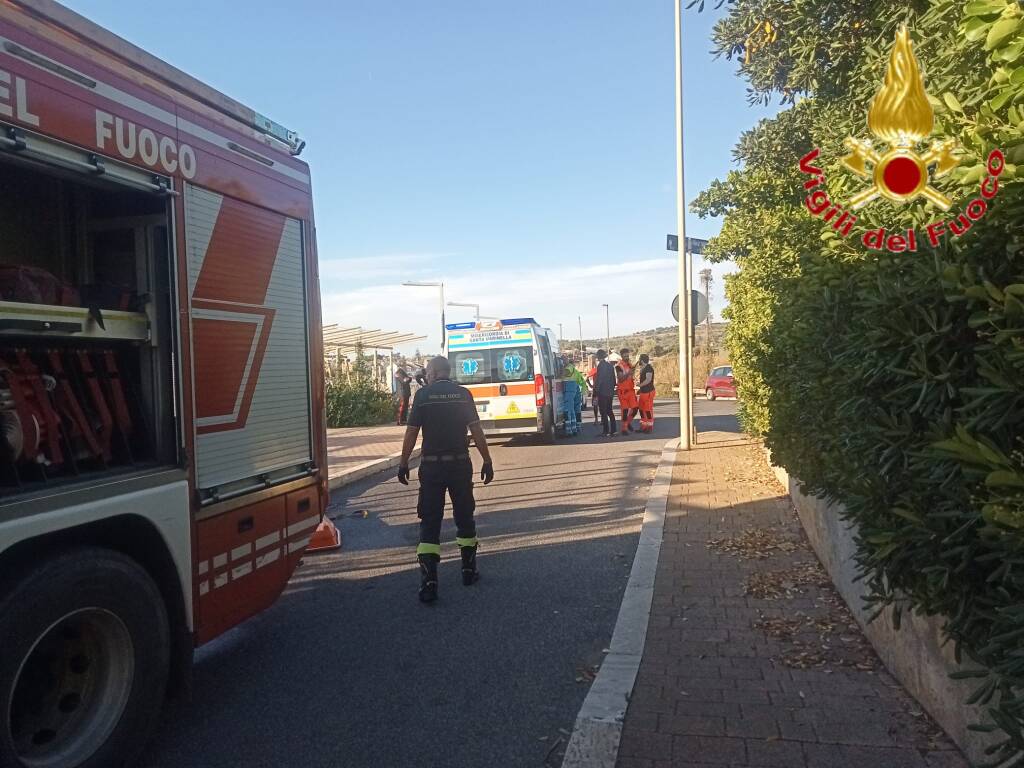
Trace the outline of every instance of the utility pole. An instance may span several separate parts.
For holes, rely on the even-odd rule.
[[[578,315],[579,335],[580,343],[580,347],[581,363],[584,359],[585,354],[584,351],[584,346],[582,330],[582,325],[581,316]]]
[[[606,303],[601,305],[606,309],[606,350],[610,355],[610,315],[609,304]]]
[[[710,311],[711,287],[713,279],[711,268],[705,268],[700,271],[701,284],[703,288],[703,292],[709,303],[709,309],[705,321],[705,329],[706,335],[705,339],[704,352],[706,356],[707,365],[711,366],[712,344],[711,330],[712,320],[712,316]]]
[[[560,344],[563,337],[563,327],[562,323],[559,323],[559,335],[558,339]]]
[[[689,288],[689,267],[687,241],[685,230],[684,151],[683,116],[682,21],[682,0],[673,0],[675,16],[675,73],[677,181],[676,197],[678,238],[683,247],[679,249],[678,285],[679,303],[679,348],[680,382],[679,387],[680,409],[680,445],[683,450],[691,450],[693,439],[692,387],[691,320],[691,296]]]
[[[475,318],[476,322],[479,322],[481,318],[480,311],[480,305],[475,303],[471,303],[455,302],[449,301],[446,306],[453,306],[474,308],[475,312]]]

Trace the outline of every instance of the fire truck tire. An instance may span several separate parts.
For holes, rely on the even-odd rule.
[[[166,690],[170,653],[169,627],[166,609],[156,584],[138,563],[121,553],[101,548],[80,548],[54,557],[37,565],[0,596],[0,751],[0,766],[19,768],[125,768],[137,758],[157,722]]]

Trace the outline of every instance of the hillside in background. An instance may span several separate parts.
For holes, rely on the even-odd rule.
[[[634,357],[641,353],[647,353],[654,357],[678,353],[678,326],[668,326],[611,337],[610,348],[614,352],[624,347],[633,350]],[[712,350],[718,353],[724,353],[724,336],[728,323],[712,322],[711,327]],[[695,348],[698,352],[706,347],[707,333],[706,325],[702,324],[695,331]],[[605,348],[609,342],[603,338],[598,339],[584,339],[584,346],[590,349]],[[578,348],[579,340],[563,339],[560,345],[565,349]]]
[[[610,338],[610,348],[614,351],[624,348],[632,349],[634,361],[640,353],[649,353],[656,371],[656,386],[659,392],[665,395],[671,395],[672,389],[678,385],[678,326],[667,326]],[[695,330],[694,349],[694,381],[697,389],[702,389],[704,380],[712,368],[729,362],[724,342],[724,337],[728,324],[714,321],[711,325],[711,354],[707,356],[707,326],[702,324]],[[584,346],[589,349],[606,348],[609,342],[602,339],[584,339]],[[578,349],[579,340],[563,339],[560,346],[563,350]]]

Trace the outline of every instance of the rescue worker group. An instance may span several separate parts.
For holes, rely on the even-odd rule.
[[[417,391],[408,412],[397,478],[402,485],[409,485],[410,460],[421,430],[423,434],[420,462],[417,512],[420,523],[417,557],[421,577],[419,599],[428,605],[438,599],[438,568],[441,557],[441,533],[446,493],[451,498],[456,529],[456,542],[460,550],[462,583],[470,587],[480,579],[477,563],[478,543],[475,520],[474,473],[467,442],[467,430],[483,461],[479,475],[485,486],[494,479],[494,467],[471,391],[453,381],[451,364],[445,356],[430,359],[425,369],[425,385]],[[594,423],[600,425],[599,437],[625,436],[637,431],[648,433],[654,429],[654,369],[647,354],[640,354],[637,367],[632,364],[630,349],[622,349],[615,360],[603,349],[596,352],[596,363],[585,378],[571,363],[566,366],[564,378],[577,384],[576,408],[577,422],[582,422],[583,393],[590,391],[593,403]],[[617,395],[619,401],[621,430],[618,431],[612,400]],[[400,396],[400,418],[406,415],[408,395]],[[633,424],[638,415],[640,428],[634,431]]]

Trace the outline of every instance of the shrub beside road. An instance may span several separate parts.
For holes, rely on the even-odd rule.
[[[735,257],[742,269],[728,280],[728,343],[740,390],[743,424],[752,433],[764,435],[775,459],[806,484],[808,491],[842,504],[859,528],[859,561],[868,597],[880,610],[914,610],[947,617],[947,632],[976,672],[979,687],[971,700],[988,705],[986,727],[1006,736],[997,757],[1005,759],[1024,751],[1024,664],[1019,657],[1024,628],[1024,536],[1024,238],[1024,190],[1017,165],[1024,163],[1024,7],[1002,0],[967,3],[932,1],[918,13],[895,1],[837,8],[825,23],[798,5],[776,6],[771,24],[786,33],[768,41],[751,32],[746,4],[736,4],[715,29],[718,52],[741,57],[755,99],[808,97],[742,136],[735,153],[743,168],[712,184],[693,205],[700,215],[724,215],[724,227],[706,250],[713,258]],[[968,233],[932,248],[925,239],[915,252],[870,251],[858,236],[844,239],[806,211],[800,157],[819,146],[830,197],[846,201],[864,184],[840,165],[843,137],[865,135],[864,120],[885,71],[896,28],[908,22],[935,116],[933,137],[954,139],[962,152],[959,167],[934,185],[955,201],[946,218],[956,218],[988,172],[984,162],[996,147],[1006,155],[997,196]],[[920,202],[899,206],[880,201],[857,211],[857,230],[924,231],[943,213]]]

